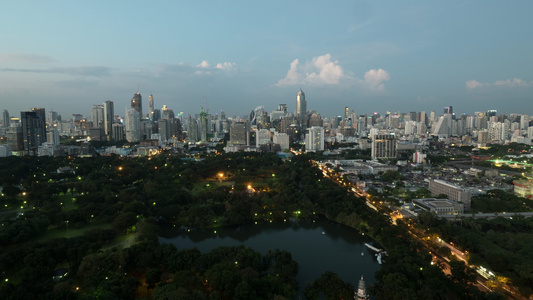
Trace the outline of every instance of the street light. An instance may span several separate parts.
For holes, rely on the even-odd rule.
[[[69,220],[67,220],[65,221],[66,225],[67,233],[67,239],[69,235],[68,228]]]

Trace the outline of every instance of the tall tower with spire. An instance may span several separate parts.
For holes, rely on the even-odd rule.
[[[298,121],[299,125],[303,128],[306,128],[307,115],[307,104],[305,98],[305,93],[300,89],[297,94],[296,99],[296,107],[295,116]]]

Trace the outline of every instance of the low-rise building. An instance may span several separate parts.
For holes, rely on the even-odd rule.
[[[459,202],[447,199],[424,198],[422,199],[414,199],[413,202],[415,205],[423,210],[431,212],[440,215],[456,214],[460,214],[464,213],[464,203]]]

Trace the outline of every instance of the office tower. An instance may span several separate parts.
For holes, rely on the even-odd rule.
[[[233,145],[246,145],[247,143],[247,134],[246,123],[244,122],[233,122],[230,128],[230,143]]]
[[[427,117],[427,113],[425,111],[421,111],[423,112],[420,112],[420,120],[417,121],[424,123],[426,125],[428,124]]]
[[[451,106],[445,106],[444,109],[444,114],[452,114],[453,116],[453,107]]]
[[[278,107],[278,109],[276,110],[280,111],[284,111],[282,112],[287,113],[287,104],[279,104]]]
[[[323,151],[324,149],[324,128],[322,127],[312,126],[314,127],[307,128],[307,130],[305,140],[305,146],[306,152],[310,152]]]
[[[529,115],[522,115],[520,118],[520,129],[523,130],[527,130],[529,126]]]
[[[102,105],[93,105],[91,112],[91,117],[92,127],[95,128],[103,128],[104,126],[104,106]]]
[[[61,122],[61,117],[57,112],[53,111],[49,111],[48,114],[47,120],[48,124],[52,124],[56,122]]]
[[[323,127],[323,120],[319,114],[315,113],[314,113],[310,116],[309,121],[309,126],[312,127],[314,126],[319,127]]]
[[[282,151],[289,149],[290,145],[289,142],[289,138],[288,134],[284,133],[275,132],[273,136],[273,143],[275,144],[279,144]]]
[[[497,115],[497,110],[488,110],[487,113],[487,118],[489,118]]]
[[[126,140],[129,142],[139,142],[141,139],[141,117],[139,112],[134,108],[131,108],[126,110],[125,122],[126,128]]]
[[[6,128],[10,126],[10,118],[9,113],[8,111],[4,109],[2,114],[3,118],[3,127]]]
[[[159,109],[154,109],[154,110],[151,117],[152,119],[152,121],[157,122],[161,119],[161,110]]]
[[[172,119],[176,116],[175,115],[172,109],[168,108],[167,105],[163,105],[162,111],[161,114],[161,118],[164,119]]]
[[[436,114],[435,111],[431,111],[430,113],[429,120],[429,124],[431,124],[437,120],[436,118]]]
[[[113,101],[108,100],[104,102],[104,134],[107,138],[108,141],[112,141],[114,136],[113,132],[114,114],[114,105]]]
[[[380,158],[396,158],[396,136],[393,134],[378,134],[380,133],[374,135],[372,139],[371,158],[374,160]]]
[[[60,141],[59,132],[56,128],[51,128],[47,133],[47,142],[52,145],[56,146],[60,145]]]
[[[44,116],[44,109],[32,109],[32,111],[25,111],[21,112],[22,131],[22,135],[23,149],[25,155],[29,155],[36,156],[38,152],[38,147],[42,144],[46,142],[46,126]]]
[[[307,105],[304,92],[300,89],[298,93],[297,92],[296,103],[296,109],[295,116],[298,121],[298,123],[302,128],[306,128],[307,126]]]
[[[198,124],[198,129],[200,141],[205,142],[207,141],[208,131],[209,133],[208,126],[207,113],[203,111],[203,108],[200,113],[200,118]]]
[[[260,129],[256,134],[256,147],[260,147],[260,145],[263,145],[268,143],[271,141],[270,136],[270,131],[267,129]]]
[[[113,123],[112,126],[112,133],[111,140],[116,141],[122,141],[125,139],[124,126],[120,123]]]
[[[348,119],[349,117],[349,108],[347,105],[345,108],[344,114],[344,118]]]
[[[160,135],[162,141],[166,141],[172,136],[171,133],[171,127],[170,120],[166,119],[160,119],[158,122],[158,131]]]
[[[131,108],[135,109],[139,114],[141,117],[142,119],[142,98],[141,94],[137,92],[138,93],[135,93],[131,101]]]
[[[149,113],[148,117],[153,120],[154,108],[154,99],[152,94],[150,94],[149,97],[149,104],[148,102],[149,108]]]

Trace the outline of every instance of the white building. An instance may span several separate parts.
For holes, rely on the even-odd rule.
[[[270,136],[270,131],[267,129],[260,129],[260,130],[256,132],[256,147],[258,147],[261,145],[263,145],[268,143],[271,141]]]
[[[126,140],[129,142],[139,142],[141,139],[141,124],[140,113],[136,110],[132,108],[126,110],[126,115],[125,120],[126,126]]]
[[[275,144],[279,144],[282,151],[286,149],[289,149],[290,147],[289,137],[288,134],[284,133],[275,132],[273,138],[273,143]]]
[[[471,193],[470,191],[442,180],[430,180],[429,183],[429,189],[432,196],[436,196],[442,194],[447,195],[449,199],[455,201],[464,203],[464,208],[469,211],[471,204]]]
[[[324,149],[324,128],[322,127],[314,126],[312,127],[307,129],[307,132],[305,138],[305,146],[306,152],[310,152],[323,151]]]

